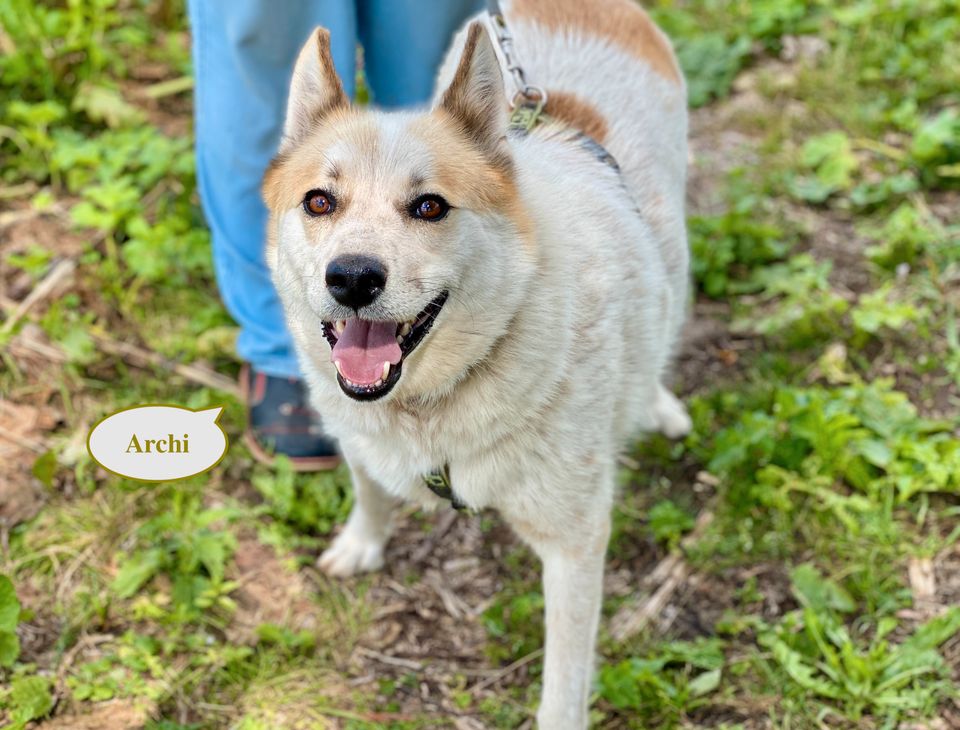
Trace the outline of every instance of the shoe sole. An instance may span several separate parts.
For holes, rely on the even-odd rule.
[[[334,455],[321,457],[296,457],[286,456],[295,472],[306,472],[329,471],[334,469],[342,463],[342,457]],[[276,466],[277,456],[265,450],[257,441],[252,432],[248,429],[243,435],[243,441],[257,462],[272,467]]]
[[[288,455],[286,456],[295,472],[308,472],[329,471],[334,469],[342,463],[342,457],[338,455],[315,457],[292,457]],[[257,440],[249,428],[244,433],[242,439],[256,461],[270,467],[275,467],[277,462],[277,456],[267,451]],[[247,417],[248,423],[250,414],[249,401],[248,372],[249,366],[245,364],[241,367],[240,378],[240,384],[241,397],[247,410]]]

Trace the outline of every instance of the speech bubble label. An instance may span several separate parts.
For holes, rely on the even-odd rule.
[[[195,410],[169,404],[149,404],[119,410],[101,419],[91,430],[87,440],[87,448],[92,458],[105,469],[117,475],[142,481],[155,482],[182,479],[202,473],[216,466],[225,455],[229,444],[226,434],[218,422],[224,406]]]

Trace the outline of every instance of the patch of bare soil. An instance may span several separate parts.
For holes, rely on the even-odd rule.
[[[271,547],[261,544],[253,536],[241,539],[234,554],[234,568],[230,578],[239,582],[240,586],[232,595],[237,604],[237,609],[227,633],[232,642],[249,644],[256,640],[256,630],[259,625],[267,623],[289,627],[295,630],[314,629],[317,624],[316,611],[306,582],[300,574],[289,569],[280,561]]]
[[[43,501],[43,492],[40,484],[32,472],[33,465],[38,456],[46,451],[45,434],[53,428],[59,420],[55,410],[46,406],[37,406],[0,399],[0,462],[4,468],[0,472],[0,529],[7,529],[31,518],[37,513]]]
[[[934,561],[934,571],[936,592],[939,602],[945,605],[960,605],[960,546],[955,545],[951,550]]]
[[[832,284],[840,288],[840,294],[862,293],[872,288],[871,277],[864,252],[870,242],[858,231],[853,219],[847,213],[828,208],[814,210],[804,206],[792,205],[784,212],[791,220],[799,224],[804,232],[809,251],[817,260],[833,262],[830,279]]]
[[[737,592],[752,579],[756,581],[759,601],[748,608],[766,620],[773,620],[796,607],[796,602],[790,591],[790,582],[784,565],[775,563],[763,563],[753,566],[732,568],[716,574],[694,574],[678,591],[661,618],[659,625],[660,634],[668,632],[677,638],[690,640],[700,637],[714,635],[714,627],[726,611],[737,604]]]
[[[0,298],[16,302],[23,300],[37,284],[28,273],[7,263],[8,256],[15,254],[25,254],[34,246],[49,252],[53,258],[72,258],[82,253],[85,243],[85,238],[73,231],[64,213],[67,208],[65,203],[59,204],[49,212],[38,212],[24,201],[8,202],[7,209],[0,212]]]
[[[124,97],[144,113],[148,121],[166,136],[175,138],[189,135],[192,124],[192,87],[187,87],[179,91],[156,98],[144,93],[144,88],[154,84],[158,85],[175,80],[171,78],[169,68],[158,63],[155,67],[142,68],[143,78],[129,80],[121,85]]]
[[[151,718],[156,709],[142,700],[117,700],[95,704],[92,712],[76,715],[63,715],[39,724],[35,730],[141,730]]]
[[[702,390],[714,388],[721,383],[731,381],[746,375],[745,363],[750,361],[747,355],[759,351],[763,346],[761,338],[731,332],[729,327],[732,316],[728,302],[699,299],[696,303],[690,318],[685,327],[675,369],[678,381],[675,385],[684,397]]]
[[[388,548],[386,571],[370,590],[366,597],[374,607],[374,620],[360,638],[349,659],[348,670],[356,685],[373,685],[382,678],[402,678],[414,673],[418,679],[416,685],[398,682],[390,701],[400,703],[400,712],[429,713],[453,719],[463,715],[452,694],[464,688],[476,696],[495,695],[501,679],[510,684],[526,680],[527,666],[520,666],[512,676],[490,668],[485,652],[487,636],[481,621],[482,612],[495,600],[504,583],[502,555],[518,542],[506,527],[485,534],[481,529],[482,516],[443,510],[432,516],[433,529],[425,534],[421,526],[406,519]]]

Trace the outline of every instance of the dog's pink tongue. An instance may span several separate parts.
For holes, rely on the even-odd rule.
[[[370,385],[382,378],[384,363],[397,364],[401,358],[401,351],[396,339],[397,322],[372,322],[354,318],[346,320],[345,326],[332,350],[331,361],[339,363],[340,372],[346,379],[361,385]]]

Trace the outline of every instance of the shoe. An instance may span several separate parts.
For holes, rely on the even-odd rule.
[[[289,459],[295,471],[321,471],[335,468],[341,461],[335,442],[324,434],[318,413],[310,406],[306,385],[300,379],[270,376],[257,371],[245,364],[240,373],[240,384],[248,412],[248,426],[243,438],[255,459],[263,464],[274,465],[276,455],[284,455]]]

